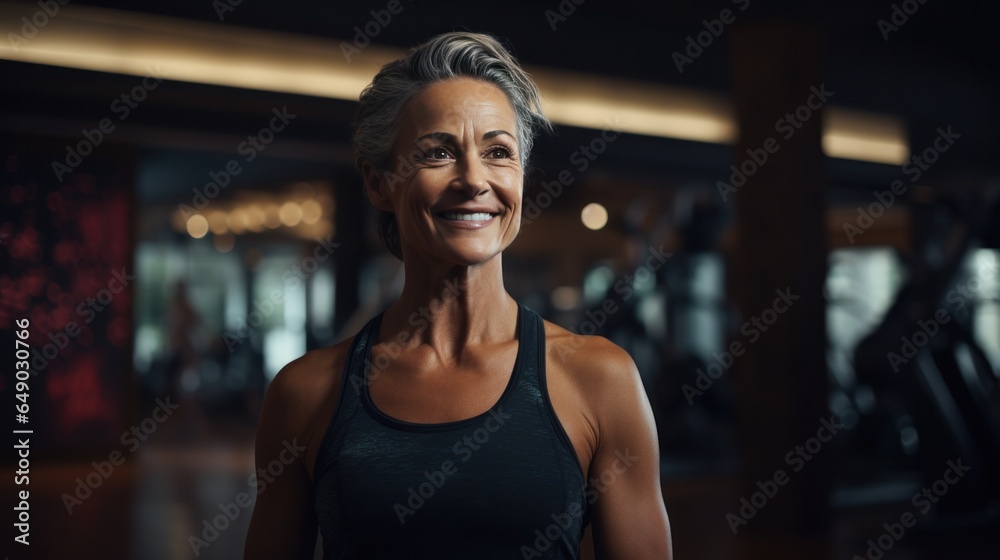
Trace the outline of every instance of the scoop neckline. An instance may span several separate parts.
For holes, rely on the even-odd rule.
[[[376,317],[366,337],[366,344],[360,374],[362,378],[362,401],[365,408],[374,419],[388,426],[407,431],[423,432],[444,431],[462,428],[482,422],[503,405],[513,391],[519,377],[525,351],[525,314],[523,306],[518,302],[518,312],[516,336],[518,346],[514,365],[505,388],[495,403],[485,411],[472,417],[453,421],[437,423],[417,423],[396,418],[382,411],[374,402],[371,396],[368,378],[368,372],[371,361],[371,349],[379,333],[383,311]]]

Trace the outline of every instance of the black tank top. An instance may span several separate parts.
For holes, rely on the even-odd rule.
[[[542,559],[578,559],[581,536],[590,516],[583,472],[571,442],[555,415],[545,385],[544,325],[537,313],[519,304],[517,357],[508,385],[495,405],[476,417],[447,423],[419,424],[395,419],[376,409],[367,386],[371,345],[376,344],[382,313],[376,316],[355,337],[346,362],[339,398],[319,451],[314,478],[315,504],[326,560],[433,558],[437,560]]]

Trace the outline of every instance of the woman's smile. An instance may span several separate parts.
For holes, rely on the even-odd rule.
[[[445,211],[434,212],[434,216],[443,223],[449,226],[461,229],[479,229],[485,227],[494,223],[494,219],[501,214],[500,212],[483,208],[453,208]]]
[[[488,213],[461,213],[449,212],[435,215],[441,220],[448,225],[452,227],[471,229],[476,229],[484,227],[492,223],[496,215]]]

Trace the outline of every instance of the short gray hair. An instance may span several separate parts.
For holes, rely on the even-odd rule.
[[[540,94],[533,80],[496,38],[485,34],[462,32],[452,32],[438,35],[412,49],[407,56],[384,65],[368,86],[362,91],[354,126],[354,162],[359,171],[367,160],[381,173],[388,174],[392,161],[392,151],[402,110],[411,98],[431,84],[457,77],[469,77],[493,84],[505,93],[513,106],[517,122],[517,137],[520,163],[526,171],[533,140],[539,129],[552,130],[552,125],[542,112]],[[376,210],[379,238],[396,257],[403,260],[398,226],[394,213]]]

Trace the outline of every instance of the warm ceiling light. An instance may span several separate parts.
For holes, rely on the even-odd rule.
[[[266,216],[263,208],[258,205],[251,205],[246,208],[246,221],[247,227],[250,231],[257,232],[263,231]]]
[[[406,51],[370,45],[347,61],[338,41],[159,16],[65,4],[38,34],[17,44],[0,40],[0,59],[140,76],[153,75],[164,79],[355,101],[383,64],[404,55]],[[618,132],[732,145],[738,136],[732,103],[723,96],[700,91],[538,68],[528,68],[541,89],[545,111],[554,123],[602,130],[605,141]],[[822,147],[829,156],[882,163],[902,164],[908,156],[908,140],[898,120],[874,115],[888,127],[859,126],[844,112],[828,107]],[[21,5],[0,5],[0,21],[18,21],[25,15]]]
[[[899,165],[903,164],[910,156],[905,126],[901,120],[892,117],[832,107],[828,107],[824,116],[826,123],[822,138],[823,151],[832,157]]]
[[[308,225],[316,224],[321,219],[323,211],[322,207],[316,200],[308,200],[302,203],[302,222]]]
[[[201,214],[194,214],[187,219],[186,228],[189,235],[194,238],[197,239],[204,237],[209,231],[209,224],[207,219]]]
[[[608,211],[603,205],[596,203],[590,203],[585,206],[581,212],[581,220],[585,227],[592,230],[600,230],[608,223]]]
[[[248,228],[248,216],[246,211],[240,208],[235,208],[229,213],[227,222],[229,230],[238,235],[246,232]]]
[[[90,70],[144,76],[153,73],[172,80],[355,100],[383,63],[398,57],[398,51],[389,51],[370,45],[348,62],[341,51],[340,42],[279,33],[130,12],[71,5],[60,6],[59,16],[50,18],[44,30],[16,47],[6,40],[0,42],[0,58]],[[0,20],[21,21],[23,6],[0,6]]]
[[[210,231],[214,234],[219,235],[228,232],[227,215],[224,211],[213,211],[208,213],[207,219]]]
[[[281,223],[288,227],[295,227],[302,221],[303,213],[302,209],[299,204],[290,201],[283,204],[280,209],[280,215]]]
[[[530,71],[542,92],[544,112],[553,122],[605,131],[603,141],[615,141],[617,132],[622,132],[715,143],[733,143],[737,135],[731,107],[724,97],[705,92],[634,82],[628,82],[539,68]]]
[[[268,204],[264,210],[265,214],[264,225],[270,229],[275,229],[281,226],[282,222],[280,216],[280,211],[277,204]]]

